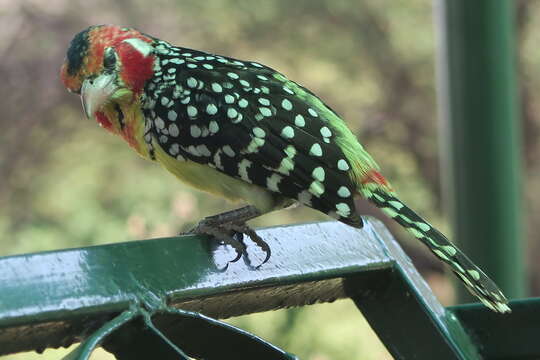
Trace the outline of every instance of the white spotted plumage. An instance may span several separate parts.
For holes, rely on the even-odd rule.
[[[153,128],[160,145],[165,147],[170,155],[206,164],[210,167],[248,183],[264,187],[269,191],[288,197],[293,197],[303,204],[313,207],[350,224],[362,224],[354,211],[354,194],[356,190],[348,175],[351,171],[351,162],[333,141],[341,134],[322,114],[330,109],[320,108],[294,96],[302,91],[293,83],[283,83],[283,76],[276,77],[265,67],[248,68],[249,63],[223,59],[201,67],[211,72],[203,73],[193,65],[170,61],[161,61],[161,72],[168,82],[173,75],[178,86],[183,85],[192,92],[186,94],[184,89],[178,89],[170,96],[162,89],[159,96],[153,99]],[[438,257],[452,265],[459,277],[489,306],[499,311],[506,311],[506,307],[498,302],[497,297],[503,300],[503,296],[494,290],[490,293],[474,284],[481,280],[489,285],[484,274],[463,259],[457,249],[452,244],[442,245],[425,235],[433,231],[430,225],[418,219],[414,221],[402,213],[406,208],[398,199],[384,202],[384,194],[364,195],[382,207],[383,211],[400,222],[416,237],[424,241]],[[210,71],[220,70],[220,66],[234,67],[235,71],[225,71],[223,77]],[[205,56],[192,56],[196,51],[189,51],[191,61],[211,61]],[[208,136],[219,137],[210,142],[201,143]],[[189,131],[181,132],[183,122],[187,124]],[[185,67],[176,70],[170,66]]]
[[[145,88],[154,106],[147,106],[146,119],[155,123],[151,128],[156,132],[156,138],[162,147],[172,156],[180,154],[192,161],[206,164],[219,171],[265,188],[282,196],[300,199],[321,211],[345,214],[336,210],[335,203],[346,203],[349,208],[355,208],[350,193],[353,188],[349,176],[337,176],[342,172],[348,172],[350,168],[345,156],[333,141],[334,132],[325,117],[320,115],[326,110],[318,109],[318,105],[307,102],[296,95],[303,91],[295,84],[265,66],[207,54],[194,50],[176,48],[160,40],[160,77],[173,76],[175,91],[169,96],[172,81],[151,81],[157,86]],[[353,224],[360,224],[360,218],[352,212],[340,220]],[[174,127],[168,128],[164,135],[162,121],[176,121],[179,131]],[[162,107],[166,107],[171,116],[161,116]],[[176,105],[172,105],[170,98],[174,98]],[[309,202],[306,194],[310,194]]]
[[[303,204],[315,208],[354,226],[361,226],[361,220],[355,212],[354,196],[358,191],[377,205],[389,216],[395,219],[429,247],[435,255],[449,264],[472,292],[491,308],[501,312],[508,310],[503,296],[482,272],[463,256],[461,252],[424,221],[412,213],[397,198],[389,197],[383,192],[370,192],[354,183],[351,174],[354,170],[350,159],[336,142],[344,139],[343,131],[328,119],[337,115],[296,84],[268,68],[226,58],[213,60],[195,51],[189,51],[189,61],[185,63],[161,60],[160,73],[164,80],[153,87],[147,86],[149,104],[145,105],[147,121],[151,121],[155,140],[172,156],[207,165],[209,169],[227,174],[249,184],[266,189],[278,197],[293,198]],[[375,169],[369,156],[365,155],[369,166]],[[173,88],[170,82],[171,76],[175,80]],[[160,83],[167,84],[161,89]]]
[[[378,171],[378,166],[337,114],[312,93],[279,73],[256,62],[239,60],[174,46],[131,29],[108,26],[93,26],[76,35],[71,44],[62,74],[63,83],[73,92],[80,92],[83,81],[95,78],[95,88],[101,87],[99,80],[116,76],[115,82],[106,82],[132,93],[134,97],[110,98],[101,105],[110,124],[100,122],[108,130],[122,136],[142,156],[159,162],[178,177],[196,187],[232,199],[251,201],[261,214],[284,206],[294,199],[355,227],[362,227],[362,221],[355,210],[354,195],[358,194],[370,200],[422,242],[437,256],[449,265],[471,292],[490,308],[501,313],[510,311],[505,297],[493,282],[444,236],[399,200],[388,183]],[[93,70],[87,67],[102,59],[85,59],[91,56],[103,56],[103,69]],[[105,47],[104,55],[88,50],[97,41]],[[141,67],[141,74],[125,74],[133,65]],[[129,48],[133,56],[123,57],[118,53]],[[109,67],[108,63],[120,62],[119,66]]]

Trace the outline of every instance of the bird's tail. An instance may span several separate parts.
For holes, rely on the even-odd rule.
[[[365,186],[360,189],[361,194],[381,209],[384,213],[392,218],[428,247],[437,257],[449,265],[453,271],[463,282],[469,291],[481,300],[484,304],[495,312],[504,313],[512,312],[507,304],[508,302],[504,295],[495,283],[478,267],[458,248],[448,240],[445,236],[423,219],[391,193],[383,189],[369,186]]]

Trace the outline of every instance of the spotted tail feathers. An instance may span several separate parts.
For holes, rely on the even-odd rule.
[[[488,307],[496,312],[503,313],[507,313],[512,312],[504,295],[494,282],[478,267],[459,249],[446,238],[443,234],[433,227],[408,207],[400,200],[390,193],[381,189],[373,189],[365,188],[360,191],[364,196],[381,209],[384,213],[392,218],[428,247],[438,258],[449,265],[454,273],[461,279],[469,291],[478,298]]]

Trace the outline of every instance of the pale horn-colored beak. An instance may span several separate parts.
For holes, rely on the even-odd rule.
[[[90,118],[99,110],[118,89],[118,87],[114,82],[114,74],[103,74],[92,80],[85,80],[82,85],[81,90],[81,98],[83,109],[87,117]]]

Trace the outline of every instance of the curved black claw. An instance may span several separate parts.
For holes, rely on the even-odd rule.
[[[271,256],[271,249],[269,246],[254,230],[244,223],[245,224],[231,224],[229,227],[237,233],[244,234],[248,235],[254,243],[264,251],[266,255],[265,258],[256,268],[258,268],[267,262]],[[244,247],[245,250],[245,244]]]
[[[221,243],[231,245],[235,249],[236,255],[234,259],[227,261],[227,265],[238,261],[246,251],[246,247],[243,241],[243,234],[235,231],[224,225],[215,224],[212,218],[205,218],[198,223],[195,227],[188,232],[188,234],[200,234],[209,235],[213,237]]]
[[[258,246],[265,252],[266,256],[264,260],[262,262],[258,267],[262,266],[264,264],[270,259],[271,255],[271,249],[269,245],[252,229],[248,227],[246,234],[249,235],[253,242]]]
[[[233,263],[238,261],[246,251],[246,247],[244,243],[243,242],[243,233],[236,232],[232,234],[230,241],[226,242],[227,243],[231,245],[235,250],[236,252],[236,256],[233,260],[229,261],[229,263]]]
[[[228,264],[236,262],[241,258],[243,254],[247,254],[247,247],[244,242],[244,235],[249,236],[254,243],[266,253],[265,258],[258,266],[254,266],[254,268],[258,268],[267,262],[271,255],[271,250],[268,244],[251,228],[244,222],[217,223],[215,217],[207,217],[198,223],[198,225],[188,233],[193,234],[202,234],[211,235],[223,243],[230,245],[236,250],[236,257],[228,262]],[[249,258],[246,258],[249,264]]]

